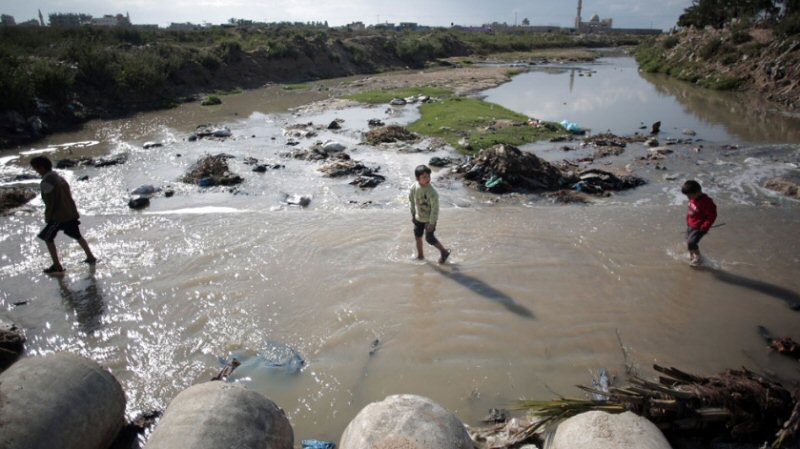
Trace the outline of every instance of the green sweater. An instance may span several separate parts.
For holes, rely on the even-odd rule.
[[[422,188],[419,183],[415,183],[411,188],[409,195],[410,207],[412,217],[423,223],[437,224],[439,208],[438,194],[431,184]]]

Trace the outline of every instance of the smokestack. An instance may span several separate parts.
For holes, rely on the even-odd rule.
[[[576,32],[580,31],[581,20],[582,0],[578,0],[577,13],[575,25]]]
[[[38,11],[39,21],[40,19],[40,24],[43,28],[45,26],[43,18],[43,16],[40,9]]]

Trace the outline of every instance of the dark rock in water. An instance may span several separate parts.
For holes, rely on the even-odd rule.
[[[163,147],[163,144],[159,142],[146,142],[143,144],[143,148],[146,149],[154,148]]]
[[[165,197],[169,198],[175,195],[175,191],[171,189],[166,189],[164,193]]]
[[[345,121],[341,119],[335,119],[329,124],[327,128],[331,130],[336,130],[341,129],[341,123]]]
[[[153,195],[160,190],[152,185],[142,185],[135,189],[131,193],[132,195],[149,196]]]
[[[456,176],[464,177],[465,184],[475,189],[497,193],[514,192],[530,192],[559,190],[568,184],[560,170],[532,153],[524,152],[513,146],[501,144],[488,149],[483,150],[471,159],[455,169]]]
[[[488,415],[480,420],[486,423],[504,423],[507,419],[506,411],[502,409],[492,408],[489,411],[489,415]]]
[[[369,355],[374,355],[380,348],[381,343],[379,339],[377,338],[372,341],[372,342],[370,346],[369,353]]]
[[[661,122],[659,121],[656,122],[652,124],[650,133],[653,134],[658,134],[660,131]]]
[[[60,160],[55,163],[55,168],[62,169],[70,168],[78,166],[94,165],[94,161],[90,158],[86,157],[82,157],[77,160],[67,158]]]
[[[146,197],[139,197],[137,198],[133,198],[129,200],[128,204],[129,208],[136,210],[142,209],[148,207],[150,203],[150,199]]]
[[[260,165],[256,165],[252,170],[254,172],[261,173],[265,173],[267,170],[267,166],[262,164],[258,164]]]
[[[451,160],[438,157],[433,157],[429,160],[428,164],[429,166],[440,167],[444,167],[451,164],[452,162]]]
[[[258,164],[258,159],[257,159],[253,157],[247,157],[242,161],[247,165],[254,165]]]
[[[26,187],[0,187],[0,213],[4,213],[10,210],[23,205],[27,203],[35,197],[36,193],[33,189]]]
[[[227,161],[232,156],[222,154],[212,156],[208,156],[199,160],[190,168],[188,173],[181,179],[184,183],[197,184],[203,187],[208,187],[216,185],[228,186],[239,184],[244,180],[239,176],[229,172]]]
[[[22,173],[24,174],[15,175],[13,178],[14,181],[22,181],[29,180],[37,179],[41,178],[37,175],[26,173]]]
[[[373,174],[369,174],[371,175],[360,176],[348,184],[354,185],[363,189],[369,188],[373,188],[385,181],[385,177],[381,175]]]
[[[608,191],[616,191],[630,189],[647,183],[644,179],[633,176],[626,176],[618,177],[611,173],[597,169],[590,169],[582,172],[578,175],[579,180],[575,184],[573,188],[578,191],[593,194],[602,194]]]
[[[128,154],[119,154],[117,155],[109,156],[97,159],[93,161],[92,165],[99,168],[100,167],[112,166],[114,165],[123,164],[127,162]]]
[[[193,135],[188,136],[187,140],[190,142],[194,142],[198,140],[198,136],[195,134],[191,134]]]
[[[379,119],[369,119],[368,122],[368,126],[371,127],[381,127],[385,125],[386,124]]]
[[[303,207],[307,207],[311,201],[311,197],[302,195],[297,195],[289,196],[287,193],[284,198],[283,203],[290,205],[297,205]]]
[[[76,180],[81,181],[88,181],[90,179],[88,175],[85,175],[80,177]]]
[[[2,372],[17,360],[24,350],[24,343],[26,339],[22,331],[13,324],[0,320],[0,372]]]

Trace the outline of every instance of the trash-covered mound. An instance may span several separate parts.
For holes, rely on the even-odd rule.
[[[504,144],[498,144],[493,147],[482,150],[473,158],[455,169],[455,173],[463,176],[466,185],[476,189],[495,193],[518,192],[553,191],[570,187],[573,179],[565,176],[558,168],[539,158],[532,153],[524,152],[513,146]]]
[[[393,125],[374,129],[368,132],[365,137],[366,144],[377,145],[381,143],[390,143],[400,141],[415,141],[418,137],[413,133],[401,126]]]
[[[218,185],[226,186],[235,185],[243,182],[243,178],[230,172],[226,161],[233,156],[222,154],[212,156],[208,156],[199,160],[191,167],[186,175],[182,178],[182,182],[193,184],[197,184],[203,187],[208,187]]]
[[[781,193],[786,196],[791,198],[800,199],[800,175],[788,175],[767,180],[764,184],[765,188]]]
[[[27,203],[35,197],[36,193],[33,189],[25,187],[2,187],[0,190],[0,214],[23,205]]]

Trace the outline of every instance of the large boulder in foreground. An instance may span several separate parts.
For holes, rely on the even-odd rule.
[[[197,184],[203,187],[207,187],[219,185],[226,186],[239,184],[243,182],[243,178],[230,172],[227,161],[231,156],[223,154],[217,154],[219,155],[207,156],[199,160],[193,165],[182,179],[183,182],[191,184]]]
[[[339,449],[421,449],[436,448],[459,449],[473,449],[473,444],[464,426],[456,416],[430,399],[415,395],[392,395],[379,402],[371,403],[362,409],[346,428],[340,440]]]
[[[611,414],[599,411],[593,411],[583,413],[568,419],[559,424],[548,448],[551,449],[671,449],[670,445],[660,430],[650,421],[631,412],[627,412],[620,414]]]
[[[240,384],[213,381],[195,385],[183,391],[172,400],[145,447],[147,449],[206,449],[229,448],[293,449],[294,437],[292,428],[283,411],[271,401],[257,392],[249,390]]]
[[[524,152],[513,146],[504,144],[500,144],[481,151],[470,161],[457,167],[456,172],[462,175],[467,185],[476,189],[495,193],[516,192],[533,192],[558,190],[569,186],[571,179],[565,177],[558,168],[541,159],[532,153]]]
[[[4,371],[20,357],[24,350],[25,337],[21,330],[16,327],[13,323],[7,322],[0,319],[0,372]]]
[[[14,208],[24,205],[35,197],[36,193],[33,189],[26,187],[0,187],[0,213],[4,213]]]
[[[49,448],[72,449],[108,449],[124,424],[125,396],[119,383],[112,374],[95,362],[83,357],[67,353],[60,353],[39,357],[26,358],[17,362],[0,375],[0,448],[9,449]]]

